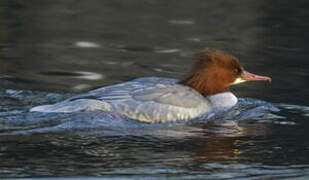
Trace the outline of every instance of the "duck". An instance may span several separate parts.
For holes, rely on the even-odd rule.
[[[121,83],[96,89],[83,94],[77,95],[60,102],[54,104],[37,106],[30,109],[31,112],[58,113],[70,113],[82,111],[103,111],[109,113],[115,113],[127,118],[146,123],[160,123],[195,119],[213,111],[228,109],[236,105],[238,100],[236,96],[230,91],[230,86],[250,81],[271,81],[271,77],[257,75],[247,72],[236,57],[223,51],[211,48],[205,48],[193,56],[193,65],[190,72],[180,80],[170,78],[154,77],[144,77]]]

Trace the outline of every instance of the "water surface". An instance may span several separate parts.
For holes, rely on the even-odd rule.
[[[309,3],[305,0],[288,1],[244,0],[239,1],[219,0],[215,1],[201,0],[188,1],[140,0],[123,1],[93,0],[89,1],[67,0],[31,0],[27,1],[13,0],[5,0],[0,2],[0,152],[0,178],[55,178],[100,177],[108,179],[274,179],[309,179],[308,137],[309,97],[308,71],[309,67],[308,59]],[[156,76],[180,78],[189,70],[190,56],[204,47],[218,48],[236,55],[248,71],[272,77],[273,83],[250,83],[233,86],[232,91],[240,98],[250,97],[272,103],[281,110],[277,112],[267,112],[262,116],[250,116],[243,114],[245,118],[238,125],[229,127],[203,123],[158,125],[154,127],[129,123],[130,127],[109,128],[89,119],[102,114],[49,115],[28,113],[29,108],[35,105],[56,102],[71,96],[94,88],[121,82],[144,76]],[[110,119],[118,119],[113,114]]]

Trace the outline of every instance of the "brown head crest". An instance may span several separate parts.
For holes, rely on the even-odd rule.
[[[236,78],[242,74],[243,69],[239,62],[237,58],[231,55],[227,54],[222,51],[214,49],[206,48],[197,54],[193,59],[195,61],[191,70],[188,76],[179,83],[189,86],[193,88],[202,94],[206,96],[224,92],[229,91],[229,87],[236,79]]]

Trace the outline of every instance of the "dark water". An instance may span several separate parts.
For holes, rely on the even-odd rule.
[[[73,0],[27,0],[2,0],[0,7],[0,178],[74,178],[139,179],[309,179],[309,143],[308,139],[309,123],[308,88],[309,48],[309,2],[305,0],[242,0],[238,1],[226,0],[209,1],[205,0],[182,1],[178,0],[130,0],[91,0],[87,1]],[[222,49],[236,55],[250,72],[271,76],[273,80],[272,84],[262,83],[249,83],[235,86],[231,90],[239,97],[250,97],[273,103],[280,111],[256,115],[258,108],[265,107],[269,110],[268,103],[252,104],[246,110],[254,112],[256,116],[252,117],[240,110],[243,119],[238,126],[229,127],[199,123],[186,125],[180,124],[171,124],[150,126],[129,123],[130,127],[122,126],[111,127],[114,123],[91,121],[91,117],[102,115],[98,114],[50,115],[28,113],[28,109],[34,105],[60,101],[75,93],[84,92],[93,88],[125,81],[138,77],[157,76],[181,78],[190,67],[190,56],[204,47],[210,47]],[[117,119],[117,115],[110,115],[110,119]],[[247,99],[240,99],[244,106]]]

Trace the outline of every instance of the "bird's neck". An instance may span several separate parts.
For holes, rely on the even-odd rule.
[[[225,81],[221,78],[216,77],[216,74],[203,74],[196,72],[198,73],[193,73],[188,76],[183,80],[179,82],[182,84],[188,86],[194,89],[204,96],[209,96],[221,93],[228,92],[229,92],[229,86],[228,86],[223,83]]]

